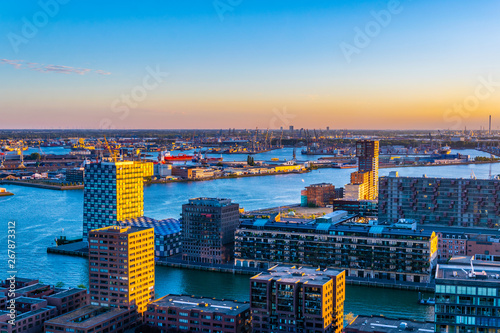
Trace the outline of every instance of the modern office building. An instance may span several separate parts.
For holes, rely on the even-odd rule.
[[[239,224],[239,205],[231,202],[231,199],[207,198],[197,198],[195,199],[190,199],[188,204],[182,205],[182,251],[184,260],[200,263],[209,263],[218,264],[231,261],[234,248],[234,233]]]
[[[394,222],[401,218],[417,220],[421,224],[431,224],[436,225],[481,228],[499,228],[500,218],[500,179],[463,179],[416,177],[399,177],[396,173],[390,176],[380,178],[379,208],[379,221]]]
[[[429,283],[431,279],[431,272],[436,263],[437,237],[435,233],[418,227],[414,221],[401,221],[395,224],[377,225],[356,222],[356,216],[341,213],[337,211],[335,216],[322,217],[315,220],[291,219],[282,219],[278,221],[263,219],[242,220],[240,227],[236,230],[235,255],[235,266],[267,268],[275,264],[301,264],[310,266],[345,270],[348,276],[366,278],[423,283]]]
[[[144,321],[148,328],[156,328],[158,332],[165,333],[173,331],[178,332],[209,332],[232,333],[244,333],[251,332],[250,317],[250,306],[248,302],[241,302],[183,295],[167,295],[149,304],[144,315]]]
[[[146,228],[154,228],[155,238],[155,256],[157,260],[162,260],[173,255],[179,254],[181,250],[181,226],[179,221],[171,218],[162,220],[158,220],[146,217],[141,217],[128,220],[122,222],[121,225],[125,225]]]
[[[90,163],[85,166],[85,176],[83,218],[83,234],[84,240],[87,240],[90,230],[97,229],[117,224],[120,221],[139,217],[143,216],[143,182],[145,177],[153,175],[153,164],[134,161],[129,161],[107,162],[103,161],[96,163]]]
[[[479,333],[500,332],[500,262],[474,260],[470,257],[459,257],[450,259],[449,264],[438,264],[435,279],[436,287],[435,294],[436,298],[435,313],[436,332],[458,333],[463,332]]]
[[[140,313],[144,312],[148,303],[154,299],[155,268],[154,263],[154,228],[148,228],[111,226],[90,231],[89,236],[89,296],[91,305],[132,309]]]
[[[309,268],[283,265],[273,267],[266,272],[258,274],[250,279],[250,303],[252,315],[253,333],[288,332],[300,332],[307,333],[328,332],[341,333],[343,328],[343,323],[345,292],[345,272],[340,270]]]

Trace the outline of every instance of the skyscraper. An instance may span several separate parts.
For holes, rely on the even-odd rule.
[[[368,173],[368,196],[367,200],[374,200],[378,198],[378,177],[379,155],[379,142],[377,141],[366,140],[356,141],[356,155],[358,159],[358,174]]]
[[[190,199],[188,204],[182,205],[182,245],[183,259],[201,263],[210,263],[219,264],[232,260],[234,245],[234,233],[239,224],[239,204],[231,203],[231,199],[207,198],[197,198],[195,199]]]
[[[136,309],[140,313],[144,312],[148,303],[154,299],[155,268],[154,263],[154,228],[129,227],[111,226],[89,231],[89,292],[91,305],[122,308],[131,310]]]
[[[84,206],[83,213],[83,234],[84,240],[86,240],[90,230],[97,229],[118,224],[116,222],[143,216],[143,181],[144,177],[153,176],[153,164],[134,161],[120,161],[118,162],[102,162],[87,164],[85,170]]]

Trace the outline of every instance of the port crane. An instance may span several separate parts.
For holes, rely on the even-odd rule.
[[[117,162],[116,152],[113,150],[111,148],[106,138],[106,136],[104,136],[104,139],[106,147],[110,153],[112,158],[115,163]]]

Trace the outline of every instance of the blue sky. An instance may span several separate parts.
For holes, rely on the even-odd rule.
[[[486,123],[485,117],[496,110],[500,101],[499,87],[467,114],[453,114],[453,121],[445,111],[473,94],[481,77],[490,77],[500,82],[499,58],[500,54],[500,2],[491,0],[478,2],[445,0],[437,2],[423,1],[302,1],[219,0],[215,1],[148,1],[132,2],[114,1],[43,0],[0,3],[0,77],[0,113],[3,119],[0,128],[18,128],[31,127],[98,128],[105,123],[117,128],[187,128],[266,127],[292,124],[297,127],[366,128],[424,128],[477,127]],[[397,8],[386,26],[379,25],[367,46],[357,47],[358,52],[345,57],[341,45],[355,46],[356,28],[364,31],[375,22],[373,13],[387,12],[392,7]],[[123,96],[139,91],[148,72],[147,68],[168,72],[168,77],[131,104],[124,102]],[[277,110],[287,110],[290,118],[278,124],[272,120]],[[26,35],[26,23],[39,25],[35,33]],[[41,4],[51,4],[48,15]],[[24,41],[13,47],[12,38]],[[126,108],[126,112],[117,112],[116,105]]]

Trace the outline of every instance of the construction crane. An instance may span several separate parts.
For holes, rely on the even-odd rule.
[[[106,147],[110,153],[112,158],[115,163],[117,162],[116,152],[112,150],[106,138],[106,136],[104,136],[105,143]]]

